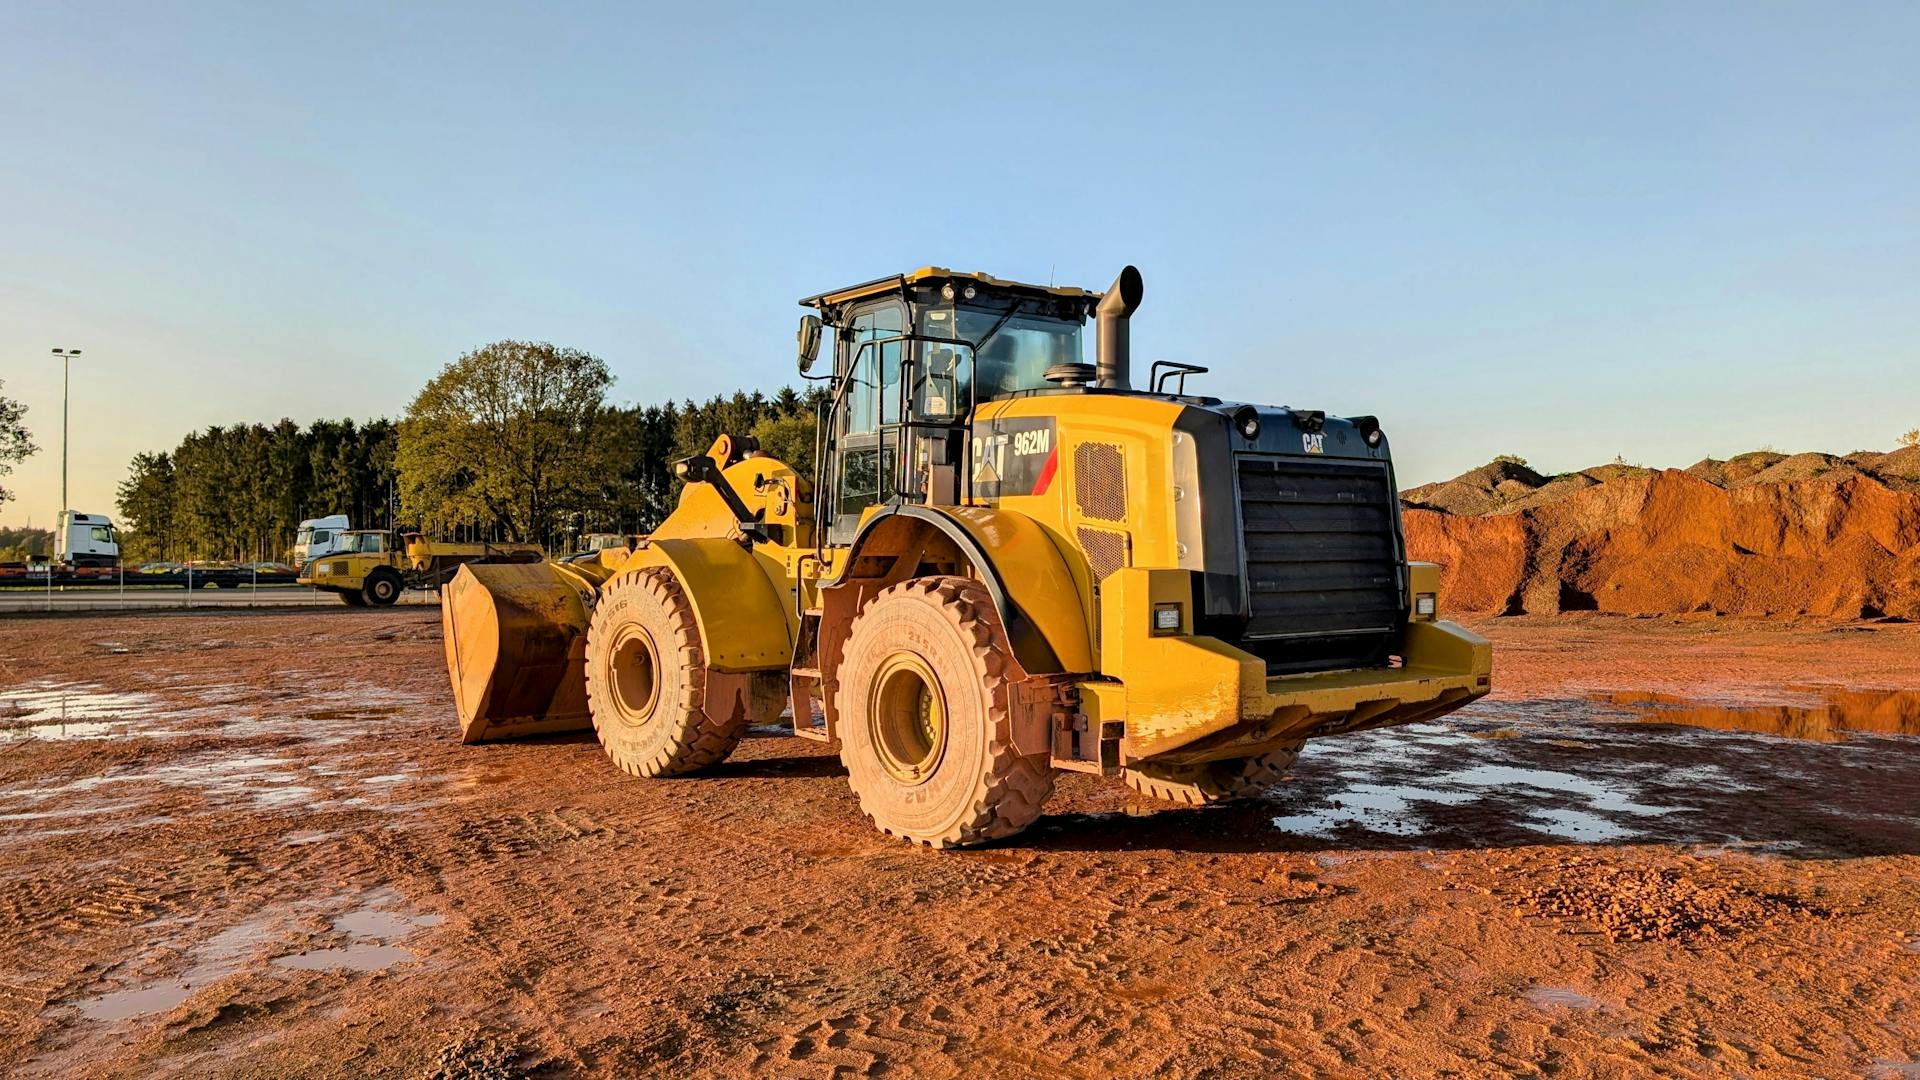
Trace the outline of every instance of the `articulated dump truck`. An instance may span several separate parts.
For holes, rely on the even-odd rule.
[[[1102,294],[928,268],[808,298],[799,333],[801,373],[811,370],[831,329],[833,369],[810,478],[735,435],[675,467],[686,484],[676,510],[644,540],[571,561],[461,567],[443,598],[445,643],[463,739],[479,742],[592,727],[615,764],[640,778],[678,777],[720,763],[749,728],[790,718],[794,736],[835,742],[863,811],[886,833],[938,848],[973,844],[1017,834],[1039,817],[1059,769],[1117,776],[1150,797],[1201,805],[1257,793],[1285,774],[1306,740],[1434,719],[1489,693],[1491,657],[1487,641],[1437,616],[1438,567],[1406,561],[1388,440],[1376,418],[1226,401],[1188,391],[1198,366],[1156,363],[1143,390],[1132,385],[1128,328],[1144,287],[1131,266]],[[1095,321],[1097,365],[1083,362],[1082,329]]]

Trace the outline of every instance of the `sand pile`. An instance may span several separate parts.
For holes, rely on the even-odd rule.
[[[1446,567],[1441,604],[1454,611],[1517,614],[1586,610],[1638,614],[1698,613],[1920,619],[1920,447],[1850,455],[1753,453],[1722,461],[1709,459],[1684,470],[1654,470],[1618,464],[1547,478],[1514,461],[1499,461],[1448,481],[1403,492],[1409,557]]]

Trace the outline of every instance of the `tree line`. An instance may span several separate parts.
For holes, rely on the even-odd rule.
[[[210,428],[187,435],[175,449],[137,454],[117,495],[124,558],[132,562],[195,559],[266,560],[287,558],[300,520],[345,512],[355,527],[415,529],[442,538],[538,542],[552,551],[566,550],[585,532],[644,533],[654,528],[676,505],[681,484],[672,474],[672,462],[704,451],[721,432],[754,435],[765,449],[810,476],[819,390],[738,391],[697,402],[613,405],[605,400],[613,379],[597,356],[541,343],[499,342],[460,357],[426,385],[398,421],[321,420],[303,428],[291,420]]]

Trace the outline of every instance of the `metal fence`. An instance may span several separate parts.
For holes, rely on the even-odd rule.
[[[87,611],[119,611],[209,608],[314,608],[347,609],[337,595],[283,582],[260,583],[257,571],[237,577],[230,572],[196,582],[190,568],[185,583],[156,584],[136,573],[130,578],[122,570],[113,580],[84,584],[58,583],[48,574],[43,584],[20,583],[0,588],[0,614],[80,610]],[[434,590],[404,589],[397,603],[410,606],[438,606],[439,596]]]

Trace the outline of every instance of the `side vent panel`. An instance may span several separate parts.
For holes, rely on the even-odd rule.
[[[1118,569],[1130,565],[1129,536],[1126,532],[1084,526],[1077,528],[1077,540],[1088,561],[1096,590],[1103,579]]]
[[[1126,480],[1123,451],[1119,445],[1099,442],[1084,442],[1077,445],[1074,452],[1075,492],[1080,517],[1118,523],[1126,521],[1127,501]]]

